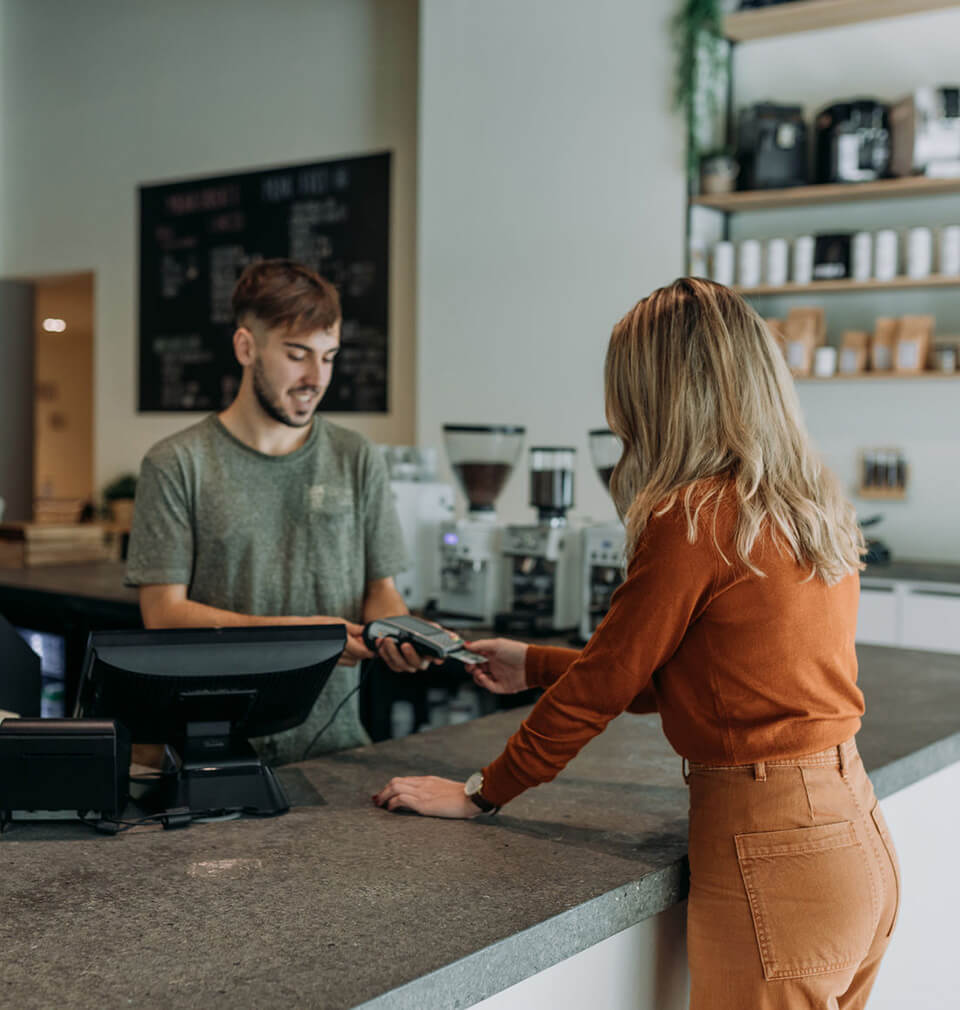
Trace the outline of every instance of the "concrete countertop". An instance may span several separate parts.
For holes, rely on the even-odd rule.
[[[895,560],[886,564],[871,564],[860,576],[866,581],[883,579],[890,580],[952,584],[960,584],[960,563],[901,560]]]
[[[467,1007],[680,901],[685,896],[687,801],[679,761],[662,736],[656,716],[622,716],[580,754],[555,783],[527,792],[496,816],[463,823],[389,814],[371,806],[369,796],[395,774],[431,773],[461,779],[496,755],[527,710],[521,708],[457,726],[318,759],[280,770],[296,804],[283,818],[199,824],[178,832],[143,826],[118,837],[100,837],[79,824],[16,824],[0,839],[0,1004],[17,1008],[306,1006],[329,1009],[416,1010]],[[960,657],[862,646],[860,675],[869,710],[858,743],[879,795],[888,795],[960,759]]]
[[[85,562],[74,564],[65,564],[24,568],[0,568],[0,587],[18,590],[65,596],[74,596],[115,603],[138,605],[138,591],[134,588],[124,586],[125,562]]]
[[[138,606],[138,594],[136,588],[124,586],[125,564],[120,562],[87,562],[25,568],[0,568],[0,589],[23,590],[54,595],[82,597],[94,600]],[[870,565],[862,574],[862,578],[869,580],[878,579],[951,583],[960,583],[960,563],[898,560],[887,564]]]

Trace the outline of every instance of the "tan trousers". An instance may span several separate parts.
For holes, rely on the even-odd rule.
[[[859,1010],[864,1007],[894,926],[899,902],[899,870],[893,843],[852,739],[840,746],[798,759],[722,768],[692,765],[686,777],[690,790],[690,889],[687,930],[692,1010]]]

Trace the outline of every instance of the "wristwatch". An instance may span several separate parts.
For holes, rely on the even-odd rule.
[[[464,786],[464,794],[484,813],[496,814],[501,807],[490,802],[483,796],[481,791],[483,787],[484,781],[482,771],[477,771],[469,777]]]

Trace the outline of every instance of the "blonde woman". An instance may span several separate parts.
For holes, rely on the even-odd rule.
[[[529,787],[549,781],[619,713],[659,711],[665,735],[682,758],[690,791],[688,947],[694,1010],[852,1009],[864,1006],[897,917],[899,880],[895,851],[853,741],[863,712],[854,644],[862,544],[852,508],[810,447],[782,355],[759,316],[732,291],[707,281],[685,277],[643,299],[615,326],[608,349],[605,382],[608,423],[624,444],[610,487],[627,529],[629,565],[607,616],[581,653],[497,639],[471,644],[490,661],[473,672],[476,682],[497,693],[537,686],[547,689],[500,756],[465,784],[430,777],[393,779],[374,799],[380,806],[437,816],[464,817],[499,808]]]

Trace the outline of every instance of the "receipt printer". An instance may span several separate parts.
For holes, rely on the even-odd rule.
[[[130,746],[128,730],[114,720],[94,719],[36,719],[8,718],[0,722],[0,822],[10,819],[13,811],[95,811],[104,816],[120,817],[127,803],[129,784]]]

